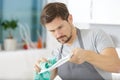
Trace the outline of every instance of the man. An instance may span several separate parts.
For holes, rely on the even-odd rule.
[[[61,43],[61,47],[58,47],[53,53],[55,57],[56,55],[57,60],[58,60],[70,54],[74,54],[73,55],[69,61],[52,71],[52,74],[51,79],[54,79],[55,76],[58,75],[64,80],[110,80],[112,79],[111,72],[119,72],[120,70],[120,61],[117,54],[113,43],[111,39],[107,34],[100,30],[82,29],[80,30],[73,25],[73,20],[72,16],[69,12],[65,4],[57,2],[53,2],[55,3],[50,3],[45,6],[41,14],[41,24],[46,27],[47,30],[50,31],[53,36]],[[36,72],[38,72],[40,71],[40,67],[36,63],[35,68]],[[43,60],[41,61],[45,61],[47,60]]]

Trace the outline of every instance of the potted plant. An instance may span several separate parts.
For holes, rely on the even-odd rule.
[[[3,29],[8,31],[9,35],[8,36],[4,41],[4,49],[7,50],[15,50],[17,46],[17,42],[14,38],[12,34],[12,31],[16,29],[17,25],[17,23],[18,21],[13,19],[11,20],[3,20],[1,23],[1,27],[2,25]]]

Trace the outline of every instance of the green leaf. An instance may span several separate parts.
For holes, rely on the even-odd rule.
[[[1,22],[1,25],[5,30],[9,28],[14,29],[17,27],[17,23],[18,21],[13,19],[11,20],[5,20]]]

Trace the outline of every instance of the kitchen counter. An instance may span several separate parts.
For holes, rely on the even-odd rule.
[[[51,51],[49,51],[45,49],[41,49],[37,50],[39,49],[36,49],[32,50],[26,50],[10,51],[0,51],[0,80],[3,79],[7,80],[5,79],[11,80],[9,79],[14,80],[19,80],[17,79],[22,80],[33,80],[33,67],[36,61],[41,57],[46,57],[50,56],[49,53]]]
[[[44,57],[48,57],[50,56],[49,52],[50,54],[50,50],[46,49],[36,49],[32,50],[26,50],[10,51],[0,51],[0,80],[3,79],[8,80],[12,79],[10,80],[33,80],[33,67],[35,63],[39,58]],[[113,73],[113,80],[119,80],[120,78],[120,74],[117,74]],[[118,48],[117,47],[117,51],[119,55],[120,58],[120,49]],[[59,78],[55,79],[57,80]]]

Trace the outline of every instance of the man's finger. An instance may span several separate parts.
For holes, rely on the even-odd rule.
[[[41,70],[37,64],[36,66],[35,64],[34,69],[36,72],[40,72]]]

